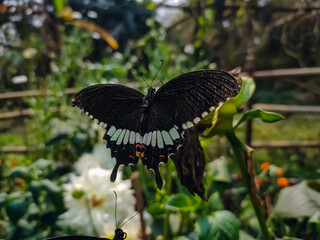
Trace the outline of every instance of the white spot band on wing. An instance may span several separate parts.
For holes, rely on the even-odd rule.
[[[116,129],[114,126],[111,126],[107,133],[107,135],[111,136],[110,137],[115,133]]]

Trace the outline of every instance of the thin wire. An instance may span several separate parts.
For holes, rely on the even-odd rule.
[[[114,191],[113,191],[115,195],[115,225],[117,228],[117,193]]]
[[[151,87],[152,85],[152,84],[157,75],[161,69],[164,63],[164,62],[161,58],[160,62],[161,60],[161,65],[158,70],[153,79],[151,83]],[[161,80],[160,82],[162,83]]]
[[[119,228],[123,228],[121,227],[123,226],[129,221],[136,216],[141,212],[143,211],[143,210],[146,206],[146,201],[144,205],[144,206],[134,215],[124,222]]]

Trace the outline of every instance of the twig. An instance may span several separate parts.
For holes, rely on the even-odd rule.
[[[133,172],[131,176],[131,177],[133,184],[134,189],[137,202],[137,208],[138,210],[143,209],[143,208],[145,204],[144,204],[142,192],[139,177],[139,173],[137,172]],[[143,240],[147,240],[146,227],[145,221],[143,215],[143,210],[141,210],[139,214],[140,215],[140,219],[141,229],[140,228],[141,238]]]
[[[231,147],[233,151],[234,157],[238,164],[240,168],[244,182],[247,188],[248,194],[251,200],[256,216],[258,220],[263,237],[264,240],[270,240],[271,238],[267,228],[265,219],[260,201],[258,201],[255,193],[253,189],[251,177],[248,171],[248,167],[246,161],[245,163],[244,154],[244,146],[236,136],[233,132],[226,132],[225,135],[229,141],[231,145]]]

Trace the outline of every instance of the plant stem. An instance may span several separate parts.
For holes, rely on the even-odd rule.
[[[93,232],[94,232],[93,234],[97,237],[99,237],[99,234],[96,228],[92,214],[90,205],[90,201],[87,194],[85,194],[86,200],[87,209],[89,214],[88,213],[90,220],[90,222],[93,228]]]
[[[138,168],[139,176],[141,188],[144,195],[145,195],[145,199],[149,200],[153,198],[152,197],[149,192],[147,188],[147,184],[146,183],[148,182],[145,176],[144,169],[144,165],[143,167],[142,161],[139,161],[138,166],[137,164]]]
[[[263,237],[266,240],[270,240],[271,238],[267,228],[265,219],[263,214],[263,210],[261,204],[257,203],[255,200],[254,192],[252,191],[251,182],[244,156],[243,150],[243,145],[240,141],[236,136],[233,131],[229,131],[231,132],[226,132],[225,134],[231,145],[232,151],[233,149],[234,156],[238,163],[242,174],[243,179],[247,188],[248,192],[250,198],[261,229]]]
[[[169,160],[167,166],[166,183],[165,188],[167,197],[168,196],[170,196],[172,182],[171,169],[172,164],[171,160]],[[163,239],[166,239],[164,240],[170,239],[169,236],[169,217],[170,213],[169,210],[165,210],[164,228]]]

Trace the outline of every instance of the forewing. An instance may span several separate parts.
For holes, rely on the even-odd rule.
[[[181,75],[173,79],[161,87],[155,94],[153,102],[154,106],[158,109],[164,109],[169,116],[171,122],[177,126],[178,128],[183,130],[192,127],[196,124],[210,112],[212,111],[230,98],[236,96],[240,89],[240,86],[236,78],[230,74],[226,72],[215,70],[202,70]]]
[[[114,125],[118,129],[128,127],[127,121],[130,121],[129,127],[131,127],[134,131],[136,127],[132,120],[136,118],[139,113],[140,107],[142,103],[144,95],[139,92],[138,91],[125,86],[113,84],[98,84],[86,88],[82,90],[76,94],[73,100],[73,106],[77,106],[93,119],[97,119],[98,123],[107,129]]]
[[[106,130],[104,137],[107,143],[107,147],[111,149],[112,157],[116,157],[116,165],[111,176],[111,181],[116,180],[117,170],[120,164],[128,165],[129,164],[136,164],[138,160],[138,157],[136,153],[136,141],[139,137],[138,135],[141,123],[141,108],[144,95],[133,89],[121,85],[107,84],[98,84],[85,88],[75,95],[73,102],[73,106],[77,106],[93,119],[101,126],[103,126]]]

